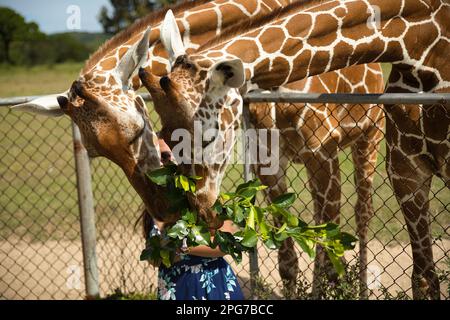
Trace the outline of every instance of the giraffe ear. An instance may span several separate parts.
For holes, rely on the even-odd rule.
[[[163,23],[161,27],[160,36],[161,41],[168,53],[171,66],[177,57],[186,54],[186,52],[178,26],[172,10],[168,10],[165,16]]]
[[[211,68],[210,78],[212,82],[217,83],[221,85],[225,85],[232,88],[239,88],[243,86],[245,82],[245,70],[242,61],[239,59],[232,59],[234,60],[225,61],[217,63]]]
[[[115,70],[119,77],[121,81],[123,86],[128,86],[130,80],[132,76],[140,67],[144,65],[147,58],[149,47],[149,42],[150,38],[151,28],[149,27],[143,35],[142,39],[129,48],[120,61],[118,65]]]
[[[43,96],[25,103],[20,104],[16,105],[10,107],[11,110],[18,111],[22,111],[34,113],[46,116],[55,117],[65,115],[59,104],[57,98],[61,96],[68,98],[67,92],[64,93],[52,95]]]

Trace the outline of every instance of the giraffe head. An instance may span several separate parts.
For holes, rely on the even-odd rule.
[[[161,39],[169,54],[172,70],[170,75],[159,79],[146,70],[141,68],[139,74],[141,81],[151,94],[157,111],[160,115],[163,126],[162,135],[174,152],[175,157],[185,173],[202,177],[197,186],[197,192],[190,200],[202,216],[212,220],[215,216],[210,210],[217,198],[224,173],[233,150],[236,138],[236,129],[240,124],[240,117],[242,110],[242,98],[237,89],[243,84],[242,64],[239,60],[220,62],[211,66],[209,61],[195,61],[186,55],[179,31],[172,13],[169,11],[161,27]],[[184,132],[189,138],[190,152],[180,157],[178,151],[180,146],[183,142],[177,144]]]
[[[165,206],[158,194],[164,192],[148,181],[145,174],[161,166],[161,156],[160,143],[166,155],[169,150],[163,142],[159,140],[151,125],[144,101],[134,90],[129,90],[132,77],[147,58],[150,29],[121,56],[115,66],[101,69],[95,68],[92,72],[85,73],[76,80],[68,91],[62,94],[44,97],[12,108],[53,116],[68,115],[79,127],[83,144],[87,150],[90,157],[104,156],[121,167],[132,185],[144,202],[149,212],[160,220],[167,221]]]

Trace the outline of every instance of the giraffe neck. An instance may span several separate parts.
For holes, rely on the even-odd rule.
[[[217,35],[225,28],[241,20],[264,15],[275,9],[289,5],[293,0],[217,0],[213,1],[196,1],[202,5],[195,6],[184,11],[177,10],[177,7],[172,8],[177,16],[177,22],[188,52],[191,52],[199,47],[200,44]],[[162,21],[163,15],[154,20],[148,19],[147,23],[139,22],[139,27],[133,26],[130,27],[130,34],[126,37],[122,43],[119,43],[106,52],[100,60],[94,53],[94,57],[100,61],[94,63],[90,60],[81,75],[86,80],[95,79],[97,73],[112,71],[120,59],[132,45],[141,39],[143,34],[149,26],[153,27],[150,35],[149,52],[147,60],[144,64],[145,67],[150,69],[153,74],[159,76],[167,74],[170,69],[167,54],[159,40],[160,38],[160,28]],[[137,74],[132,78],[133,89],[138,90],[142,85]]]
[[[213,46],[204,45],[194,57],[200,55],[196,59],[206,59],[210,65],[225,58],[240,58],[244,64],[248,88],[255,87],[263,89],[270,89],[311,76],[353,65],[374,62],[394,62],[394,72],[401,81],[391,80],[391,86],[402,86],[410,91],[429,91],[442,88],[450,87],[450,69],[442,57],[448,57],[450,37],[448,30],[449,24],[450,5],[447,1],[419,0],[369,0],[357,1],[329,0],[327,1],[309,1],[307,8],[301,3],[295,3],[282,10],[281,14],[275,15],[272,22],[229,38],[221,36],[218,41],[212,41]],[[373,20],[374,15],[379,17],[379,23]]]

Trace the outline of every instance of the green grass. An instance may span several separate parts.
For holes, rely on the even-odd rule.
[[[79,232],[77,198],[70,121],[65,117],[56,119],[11,112],[6,108],[0,108],[0,204],[0,237],[5,238],[12,236],[25,237],[31,241],[44,241],[48,239],[77,239]],[[139,215],[140,201],[119,168],[104,158],[92,160],[93,184],[99,236],[105,238],[118,230],[120,225],[131,227]],[[77,77],[82,64],[65,64],[49,67],[41,66],[32,68],[16,67],[0,67],[0,97],[34,95],[65,91]],[[394,238],[401,241],[408,241],[403,218],[388,182],[383,160],[385,149],[383,144],[380,152],[375,180],[375,191],[374,200],[376,212],[370,226],[370,237],[374,236],[388,242]],[[433,183],[431,210],[433,225],[433,236],[449,237],[445,229],[450,223],[449,211],[450,191],[436,178]],[[344,229],[354,233],[354,217],[355,189],[353,183],[353,165],[347,151],[340,154],[342,174],[342,222],[349,221]],[[306,186],[306,173],[302,165],[292,165],[287,174],[288,185],[300,196],[294,207],[304,220],[310,220],[313,210],[311,196]],[[223,190],[232,190],[243,180],[242,165],[230,165],[224,179]],[[152,121],[157,122],[157,117],[149,103]]]

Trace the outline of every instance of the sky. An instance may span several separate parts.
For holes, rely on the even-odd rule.
[[[41,31],[48,33],[66,32],[70,31],[97,32],[103,32],[102,28],[97,18],[101,7],[105,5],[109,7],[109,0],[0,0],[0,6],[5,6],[13,9],[24,17],[27,22],[35,21],[39,26]]]

